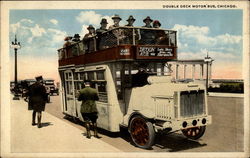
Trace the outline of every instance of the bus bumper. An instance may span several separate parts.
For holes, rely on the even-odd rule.
[[[165,122],[162,127],[164,129],[171,129],[171,131],[175,131],[184,129],[189,128],[200,126],[204,126],[208,125],[212,123],[212,117],[211,115],[208,115],[204,116],[200,116],[189,118],[185,118],[177,120],[173,120]]]

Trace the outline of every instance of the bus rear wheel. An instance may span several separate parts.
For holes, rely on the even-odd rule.
[[[140,147],[141,148],[147,149],[151,147],[154,143],[155,137],[155,132],[152,123],[139,116],[134,116],[136,117],[133,117],[130,123],[129,129],[132,140],[136,146]]]
[[[184,129],[182,131],[183,135],[187,137],[188,138],[195,140],[196,140],[203,136],[205,132],[206,126],[197,126],[199,127],[195,127]]]

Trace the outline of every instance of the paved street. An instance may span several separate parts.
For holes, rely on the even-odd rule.
[[[224,94],[221,95],[217,94],[211,94],[208,98],[209,110],[209,114],[211,114],[213,118],[213,124],[208,126],[204,136],[198,141],[194,141],[187,139],[180,133],[175,133],[167,135],[159,136],[157,138],[156,143],[153,147],[153,150],[143,150],[132,145],[128,132],[124,129],[119,133],[112,133],[102,130],[101,132],[102,136],[101,140],[123,151],[129,152],[133,151],[154,152],[176,152],[185,151],[183,152],[191,151],[189,152],[204,151],[219,152],[243,151],[243,100],[242,95],[236,95],[236,97],[232,97],[232,94],[228,95]],[[61,112],[60,101],[59,96],[51,96],[51,103],[47,105],[46,110],[49,113],[65,121],[71,125],[85,132],[85,129],[81,123],[74,123],[74,121],[70,119],[63,119],[64,116]]]
[[[131,142],[128,132],[124,129],[119,133],[111,133],[104,130],[100,130],[101,139],[94,139],[89,140],[84,137],[85,129],[81,122],[76,122],[69,118],[65,118],[61,111],[59,96],[51,96],[51,103],[47,104],[46,108],[46,112],[43,113],[43,117],[42,119],[44,127],[40,129],[31,125],[31,112],[27,110],[27,104],[23,100],[17,101],[12,101],[13,106],[12,110],[11,133],[11,150],[14,152],[71,152],[90,152],[95,150],[94,146],[101,144],[102,148],[98,148],[98,152],[105,151],[114,151],[137,152],[195,152],[199,151],[214,152],[222,152],[243,151],[243,97],[227,97],[225,96],[221,97],[214,95],[208,97],[209,108],[209,112],[213,117],[213,124],[207,127],[205,135],[198,141],[194,141],[187,139],[180,133],[175,133],[167,135],[158,135],[156,139],[156,144],[154,145],[152,150],[145,150],[135,147]],[[45,146],[41,144],[47,144]],[[20,114],[22,114],[21,119]]]

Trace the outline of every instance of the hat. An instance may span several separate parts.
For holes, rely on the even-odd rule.
[[[100,24],[104,23],[108,24],[107,19],[104,18],[102,19]]]
[[[67,41],[72,39],[72,37],[70,36],[66,36],[68,37],[65,37],[64,41]]]
[[[88,30],[91,29],[96,29],[91,25],[90,24],[87,28]]]
[[[89,80],[84,80],[84,84],[91,84],[91,81]]]
[[[142,21],[145,22],[146,20],[150,20],[152,23],[153,20],[148,16]]]
[[[44,79],[43,78],[42,76],[38,76],[34,78],[37,80],[35,81],[39,81]]]
[[[126,21],[132,20],[135,21],[137,19],[134,19],[134,18],[131,14],[128,19]]]
[[[116,14],[111,18],[114,19],[118,19],[123,20],[119,17],[120,16]]]
[[[153,25],[154,27],[157,23],[160,27],[161,25],[161,23],[157,20],[156,19],[153,23]]]
[[[80,38],[79,34],[75,34],[74,37],[75,38]]]

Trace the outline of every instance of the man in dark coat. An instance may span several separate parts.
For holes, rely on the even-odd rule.
[[[107,27],[108,21],[107,23],[107,19],[103,18],[101,21],[101,26],[100,28],[96,30],[96,33],[98,37],[97,41],[97,45],[100,50],[106,48],[107,34],[103,35],[102,34],[108,31]]]
[[[37,114],[38,121],[38,125],[37,123],[38,128],[41,128],[41,123],[42,111],[46,110],[45,109],[45,106],[47,98],[46,89],[42,84],[43,80],[42,76],[38,76],[37,78],[36,76],[36,82],[29,87],[28,95],[29,97],[28,110],[33,110],[32,119],[32,124],[33,126],[36,125],[35,121],[36,115],[37,112],[38,116]]]
[[[131,14],[127,20],[125,20],[129,23],[126,25],[124,26],[128,26],[133,27],[133,23],[134,23],[136,19],[135,19]]]
[[[107,19],[103,18],[100,23],[101,25],[101,27],[100,28],[96,30],[96,34],[98,34],[98,35],[103,33],[109,30],[107,28],[108,21],[107,23]]]
[[[135,36],[135,40],[139,39],[138,38],[138,31],[135,29],[128,28],[124,29],[124,31],[125,38],[124,39],[124,43],[121,44],[134,44],[133,41],[133,36]],[[136,19],[135,19],[131,14],[127,20],[125,20],[129,23],[128,24],[124,26],[128,27],[133,27],[133,23],[134,23]]]
[[[141,42],[140,40],[141,44],[150,45],[154,44],[155,36],[153,31],[148,29],[141,29]],[[153,21],[148,15],[143,21],[145,24],[145,26],[141,26],[147,28],[152,28],[151,24]]]
[[[90,123],[92,123],[94,128],[94,136],[97,138],[99,138],[97,131],[97,125],[96,121],[98,117],[98,113],[95,101],[99,100],[98,94],[96,89],[90,87],[90,81],[85,81],[85,88],[81,89],[79,92],[79,94],[78,101],[82,101],[81,108],[81,113],[83,118],[85,122],[87,133],[87,138],[91,138],[90,127]]]

